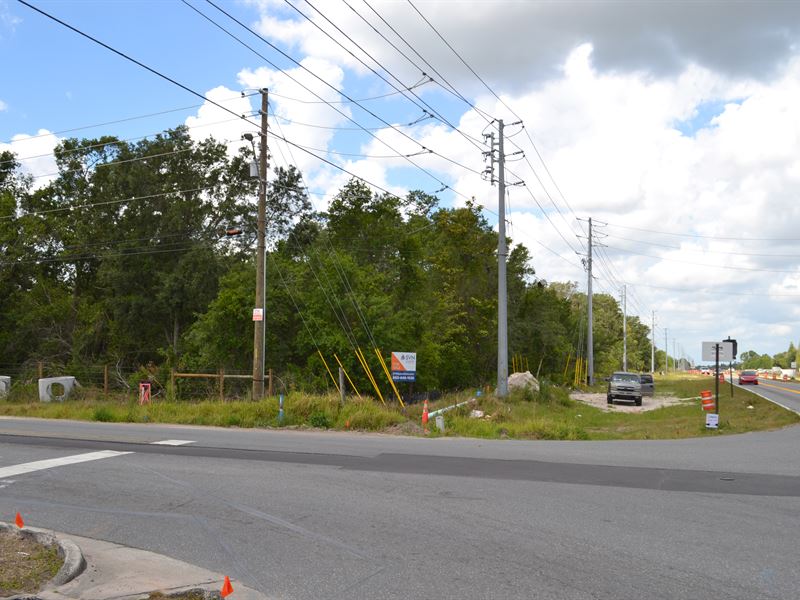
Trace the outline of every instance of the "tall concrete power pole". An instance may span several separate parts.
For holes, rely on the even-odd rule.
[[[622,296],[623,304],[623,371],[627,371],[627,328],[626,323],[627,319],[626,304],[626,285],[623,285],[623,292]]]
[[[505,397],[508,393],[508,356],[507,327],[507,294],[506,261],[505,206],[504,139],[504,121],[499,119],[498,126],[498,185],[499,189],[498,258],[498,345],[497,368],[497,397]]]
[[[258,172],[259,184],[257,232],[255,309],[260,310],[260,318],[254,313],[253,385],[252,390],[253,400],[260,400],[264,395],[265,351],[265,321],[266,317],[265,304],[266,288],[265,290],[266,221],[265,216],[266,208],[268,153],[267,137],[268,89],[261,89],[261,112],[260,151]]]
[[[665,339],[665,372],[668,373],[669,371],[668,348],[668,334],[667,329],[666,327],[664,331]]]
[[[587,385],[593,385],[594,381],[593,354],[593,304],[592,281],[592,260],[593,244],[592,217],[588,219],[589,230],[588,235],[588,254],[587,269],[588,273],[587,294],[587,310],[588,320],[587,343]]]
[[[652,311],[651,336],[651,373],[655,373],[655,311]]]

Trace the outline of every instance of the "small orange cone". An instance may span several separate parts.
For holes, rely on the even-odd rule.
[[[224,583],[222,588],[221,593],[222,598],[226,598],[229,595],[234,591],[228,576],[225,576]]]
[[[21,529],[24,527],[24,521],[20,513],[18,511],[15,518],[15,522],[18,528]]]
[[[423,426],[426,426],[429,420],[428,401],[426,398],[424,401],[422,417],[422,422]]]

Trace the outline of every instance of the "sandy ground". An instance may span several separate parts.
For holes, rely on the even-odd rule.
[[[645,396],[641,407],[636,406],[632,403],[615,400],[613,405],[607,405],[606,393],[589,393],[573,392],[569,395],[572,399],[592,405],[605,411],[638,413],[681,403],[687,400],[671,396],[661,396],[649,397]]]

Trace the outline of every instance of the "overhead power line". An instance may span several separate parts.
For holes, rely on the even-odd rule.
[[[730,251],[714,250],[706,248],[696,249],[687,248],[644,240],[631,238],[610,234],[608,234],[608,237],[645,245],[677,250],[684,252],[702,254],[717,254],[739,256],[746,256],[770,258],[778,258],[799,259],[800,255],[796,254],[782,254],[760,253],[754,253],[738,251],[734,252]]]
[[[349,100],[355,102],[355,100],[310,69],[305,65],[279,48],[240,20],[211,0],[205,1],[237,24],[323,84]],[[469,197],[454,188],[404,154],[399,152],[387,142],[371,132],[350,116],[333,105],[329,104],[330,108],[338,113],[348,120],[364,130],[368,134],[432,179],[465,199],[469,200]],[[208,16],[185,0],[180,0],[187,6],[238,42],[313,95],[321,100],[326,100],[274,63]],[[393,129],[422,148],[427,149],[421,143],[397,128],[362,104],[356,103],[365,112],[388,127]],[[432,150],[432,153],[461,167],[464,166],[442,154]]]
[[[721,269],[752,272],[760,272],[781,273],[796,274],[800,273],[798,270],[784,270],[755,267],[741,267],[726,265],[715,265],[704,263],[698,263],[693,261],[670,258],[649,254],[637,252],[632,250],[607,245],[608,248],[626,253],[655,259],[659,260],[715,269]]]
[[[687,237],[713,240],[734,241],[800,241],[800,238],[764,237],[736,237],[714,236],[683,232],[679,233],[662,230],[655,230],[609,223],[610,227],[639,231],[650,233],[680,237]]]
[[[201,98],[220,109],[233,115],[254,127],[259,126],[244,116],[238,114],[223,105],[184,85],[148,66],[120,51],[81,31],[58,18],[32,5],[24,0],[17,0],[35,11],[116,54],[123,58],[172,83],[194,95]],[[320,161],[325,163],[357,179],[374,188],[393,196],[396,196],[381,186],[377,185],[326,159],[315,154],[284,138],[280,138]],[[462,194],[437,178],[436,180],[447,189],[451,189],[456,193],[463,196]]]

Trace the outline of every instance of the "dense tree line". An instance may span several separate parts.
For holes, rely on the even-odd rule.
[[[791,341],[788,348],[785,352],[781,352],[771,356],[768,354],[759,354],[752,350],[747,351],[741,354],[740,359],[742,368],[747,369],[770,369],[774,367],[779,367],[785,369],[790,369],[792,362],[796,364],[800,363],[800,348],[796,347]]]
[[[145,363],[199,370],[249,371],[252,366],[256,182],[247,176],[248,148],[231,159],[225,146],[210,139],[197,144],[182,127],[134,144],[111,137],[66,140],[55,150],[59,174],[50,184],[36,188],[8,151],[0,159],[0,365],[30,365],[40,360],[67,370],[108,363],[134,368]],[[267,315],[267,365],[298,386],[320,389],[330,384],[321,356],[335,369],[337,357],[364,392],[370,385],[355,353],[359,347],[375,371],[380,371],[374,349],[418,352],[418,389],[450,389],[493,382],[497,357],[496,337],[497,235],[474,202],[454,209],[440,206],[437,197],[414,191],[403,198],[375,193],[356,179],[344,185],[325,212],[314,212],[298,170],[278,168],[270,177],[268,201]],[[509,354],[523,356],[532,371],[569,382],[584,339],[586,298],[573,283],[549,283],[537,277],[528,249],[513,244],[508,260]],[[622,316],[615,298],[600,293],[594,297],[596,373],[603,374],[620,368],[622,349]],[[628,319],[628,368],[647,371],[650,363],[649,329],[634,316]],[[231,225],[243,230],[238,238],[223,235]]]

